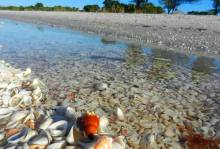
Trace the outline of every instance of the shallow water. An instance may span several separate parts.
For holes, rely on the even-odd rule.
[[[110,117],[111,110],[117,105],[121,107],[126,114],[128,122],[113,124],[112,129],[114,132],[118,132],[117,128],[123,125],[129,129],[127,139],[133,147],[137,144],[140,139],[140,131],[144,128],[135,122],[140,122],[145,119],[144,115],[148,115],[152,105],[145,101],[155,99],[155,105],[161,101],[168,103],[167,109],[175,109],[181,112],[181,104],[185,105],[184,110],[191,110],[196,120],[202,119],[195,129],[199,129],[214,118],[219,119],[220,112],[219,108],[220,104],[220,59],[201,56],[182,54],[172,51],[157,49],[152,49],[138,44],[112,40],[108,38],[85,34],[81,32],[41,25],[29,24],[8,20],[0,20],[0,58],[19,68],[23,69],[30,67],[33,71],[34,77],[38,77],[48,86],[50,97],[60,102],[60,104],[65,104],[65,100],[71,92],[76,92],[78,98],[74,101],[73,105],[78,111],[85,110],[94,111],[100,115],[106,114]],[[109,88],[106,91],[98,92],[93,89],[94,83],[107,83]],[[218,121],[212,125],[215,133],[220,132],[220,122]],[[202,113],[202,117],[196,118],[197,113]]]

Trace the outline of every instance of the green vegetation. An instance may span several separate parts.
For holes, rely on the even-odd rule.
[[[197,2],[201,0],[160,0],[160,4],[164,7],[159,6],[155,6],[154,4],[149,2],[149,0],[131,0],[129,4],[122,3],[118,0],[104,0],[103,5],[105,6],[101,8],[100,7],[100,6],[95,4],[93,5],[86,5],[83,7],[83,11],[88,12],[102,12],[123,13],[150,13],[157,14],[164,13],[166,9],[168,14],[171,14],[178,10],[178,7],[183,4]],[[24,11],[26,10],[31,11],[79,11],[79,9],[75,7],[54,6],[52,7],[45,6],[41,3],[37,3],[33,6],[25,6],[27,7],[21,6],[8,6],[6,7],[0,6],[0,10],[5,10]],[[220,0],[211,0],[213,3],[213,10],[207,11],[194,11],[188,12],[188,14],[193,15],[218,15],[220,12]]]
[[[177,12],[177,8],[181,5],[187,3],[191,3],[199,1],[200,0],[160,0],[160,3],[165,7],[163,8],[167,9],[168,14],[171,14],[175,12],[176,10]]]
[[[97,5],[88,5],[84,6],[83,10],[87,12],[98,12],[100,9],[101,8]]]
[[[219,15],[217,14],[220,13],[220,0],[213,0],[213,4],[214,12],[215,15]]]
[[[47,7],[45,6],[41,3],[37,3],[33,6],[25,6],[27,7],[21,6],[12,6],[2,7],[1,5],[0,10],[6,10],[21,11],[77,11],[80,9],[73,7],[67,7],[59,6]]]
[[[190,15],[214,15],[214,11],[212,10],[208,11],[191,11],[187,13]]]

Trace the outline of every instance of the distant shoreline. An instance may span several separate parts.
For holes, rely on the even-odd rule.
[[[170,49],[183,52],[191,53],[207,54],[216,56],[220,56],[220,17],[216,16],[203,16],[181,15],[177,14],[173,15],[161,14],[126,14],[118,13],[120,14],[110,13],[96,13],[74,12],[56,12],[34,11],[0,11],[0,18],[12,19],[20,21],[35,23],[45,24],[55,26],[59,26],[82,31],[92,33],[98,34],[102,36],[106,36],[113,39],[115,38],[123,40],[137,41],[146,44],[153,46]]]

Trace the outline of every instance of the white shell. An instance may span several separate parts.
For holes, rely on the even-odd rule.
[[[2,108],[4,107],[0,108],[0,116],[3,115],[12,114],[14,110],[11,108]]]
[[[122,110],[118,107],[116,110],[116,113],[118,120],[122,120],[123,122],[124,118],[124,114]]]
[[[75,140],[73,135],[74,131],[73,133],[74,129],[74,126],[72,126],[70,131],[67,137],[66,136],[66,141],[70,144],[74,144]]]
[[[74,118],[75,112],[75,110],[71,107],[67,107],[66,109],[65,116],[68,118]]]
[[[59,120],[61,121],[58,121],[49,126],[48,129],[51,135],[52,136],[57,137],[64,136],[66,132],[68,125],[67,121],[63,120]]]
[[[30,145],[34,144],[37,145],[48,145],[49,144],[49,140],[47,135],[45,134],[42,134],[38,135],[32,138],[28,143]]]
[[[48,146],[47,149],[65,149],[66,143],[65,141],[60,141],[55,143],[54,143]]]
[[[26,72],[23,72],[23,76],[26,77],[27,77],[31,74],[31,70],[32,69],[28,68],[24,71]]]
[[[26,136],[23,141],[23,142],[27,142],[32,138],[38,134],[37,131],[29,129],[28,130],[27,135]]]
[[[45,130],[53,123],[53,119],[49,117],[50,118],[48,118],[41,124],[39,128]]]
[[[32,97],[28,95],[27,95],[22,98],[24,99],[22,99],[25,106],[30,106],[32,103]]]
[[[2,131],[0,133],[0,141],[4,139],[5,135],[5,133],[6,132]]]
[[[14,112],[15,113],[11,116],[11,120],[15,122],[23,120],[28,114],[30,112],[26,111],[18,111]]]
[[[10,115],[14,112],[13,111],[12,109],[4,108],[0,108],[0,119],[6,118],[10,116],[12,116]]]
[[[109,123],[109,120],[104,116],[103,115],[100,119],[99,129],[100,133],[104,133],[106,130]]]
[[[125,144],[124,140],[124,136],[120,136],[116,137],[113,141],[112,146],[113,149],[125,149],[126,144]]]

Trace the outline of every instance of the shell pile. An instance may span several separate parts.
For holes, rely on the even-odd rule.
[[[45,104],[48,100],[45,95],[46,90],[43,84],[38,79],[30,80],[31,69],[26,69],[23,73],[21,70],[13,68],[13,67],[3,61],[0,61],[0,147],[9,148],[36,149],[42,149],[46,148],[51,149],[78,148],[111,149],[124,149],[125,145],[123,136],[116,137],[112,137],[104,131],[108,124],[108,119],[104,117],[100,117],[98,134],[97,134],[91,139],[86,137],[84,132],[77,123],[77,119],[81,117],[82,113],[77,113],[74,108],[61,106],[52,107],[52,106]]]

